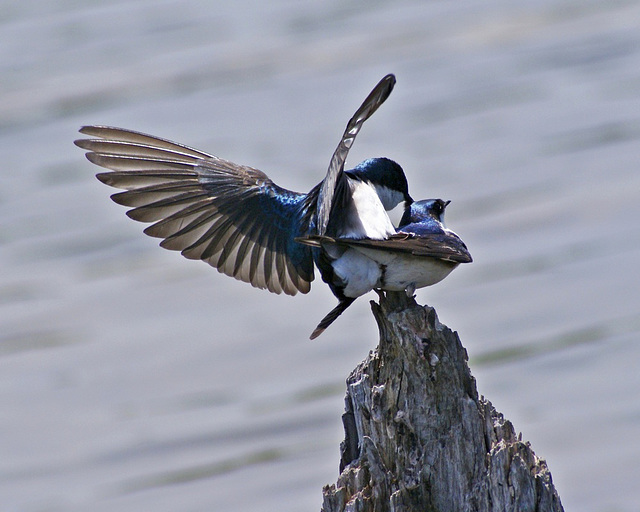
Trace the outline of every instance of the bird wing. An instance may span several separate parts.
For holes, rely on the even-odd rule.
[[[313,247],[321,247],[325,245],[335,245],[344,247],[372,249],[409,254],[418,257],[429,257],[459,263],[468,263],[473,260],[466,246],[458,236],[452,233],[431,233],[418,236],[408,233],[399,232],[383,240],[338,238],[314,235],[295,238],[297,242]]]
[[[339,186],[344,179],[344,165],[349,151],[355,139],[363,124],[379,107],[387,99],[394,87],[396,80],[394,74],[388,74],[377,84],[356,112],[349,121],[342,137],[331,159],[326,176],[322,183],[317,200],[317,231],[319,235],[325,235],[333,204],[342,205],[346,198],[342,197],[350,192],[346,186]]]
[[[314,277],[311,250],[294,242],[292,237],[306,231],[304,210],[306,195],[286,190],[276,185],[261,171],[224,160],[183,145],[130,130],[101,126],[85,126],[79,132],[94,138],[77,140],[74,144],[88,151],[87,157],[92,163],[110,170],[96,175],[101,182],[126,191],[111,196],[114,202],[132,208],[126,213],[132,219],[153,224],[143,231],[148,235],[163,239],[160,245],[165,248],[179,251],[188,259],[202,259],[225,274],[272,292],[294,295],[298,292],[307,293]]]

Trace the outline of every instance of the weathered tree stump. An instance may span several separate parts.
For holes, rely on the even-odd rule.
[[[378,304],[372,302],[372,309],[380,330],[380,344],[347,378],[346,411],[343,417],[346,438],[341,445],[340,475],[336,484],[324,487],[322,512],[357,512],[414,511],[459,512],[472,511],[547,512],[564,510],[545,461],[536,457],[529,444],[516,435],[513,425],[494,409],[491,403],[478,395],[475,380],[470,373],[467,354],[457,334],[438,322],[434,308],[422,307],[402,293],[387,293]]]

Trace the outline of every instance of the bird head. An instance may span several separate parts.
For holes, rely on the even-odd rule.
[[[428,199],[413,202],[407,207],[399,225],[401,226],[405,226],[409,224],[423,222],[431,220],[435,220],[444,226],[444,215],[446,207],[451,201],[445,201],[441,199]]]
[[[389,211],[395,208],[400,202],[404,201],[406,206],[410,205],[413,201],[408,192],[408,183],[402,167],[394,161],[383,157],[371,158],[360,163],[353,169],[346,172],[350,177],[368,182],[375,187],[377,193],[385,209]]]

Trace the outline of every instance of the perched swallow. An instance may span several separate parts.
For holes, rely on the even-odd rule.
[[[404,291],[411,296],[416,289],[439,283],[461,263],[468,263],[473,260],[464,243],[457,234],[445,227],[444,222],[445,207],[451,202],[438,199],[416,201],[407,206],[396,233],[384,239],[353,238],[312,235],[295,239],[301,243],[320,249],[332,269],[333,287],[341,291],[339,305],[325,316],[311,335],[311,339],[318,336],[358,297],[374,289],[390,291]]]
[[[398,164],[386,158],[367,159],[350,170],[344,170],[346,156],[363,124],[389,96],[395,84],[395,76],[387,75],[376,86],[350,120],[331,160],[325,179],[306,194],[290,191],[275,184],[262,171],[227,161],[184,145],[134,131],[104,126],[84,126],[80,132],[93,138],[74,141],[76,145],[88,151],[87,157],[92,163],[110,170],[96,175],[101,182],[126,191],[111,195],[114,202],[132,208],[126,213],[132,219],[153,224],[143,231],[148,235],[163,239],[160,246],[179,251],[188,259],[202,259],[225,274],[272,292],[294,295],[298,292],[307,293],[314,278],[314,261],[340,301],[343,297],[340,287],[334,283],[332,267],[323,250],[295,242],[296,238],[313,235],[374,240],[385,240],[397,232],[386,213],[404,200],[406,206],[412,202],[404,172]]]

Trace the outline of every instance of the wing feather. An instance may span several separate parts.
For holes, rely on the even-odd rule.
[[[410,254],[417,257],[428,257],[460,263],[468,263],[473,260],[466,246],[458,236],[451,232],[423,234],[419,236],[407,233],[400,232],[384,240],[337,238],[313,235],[295,239],[301,243],[313,247],[321,247],[325,245],[336,245],[345,247],[373,249]]]
[[[396,80],[394,74],[388,74],[376,85],[349,121],[341,139],[331,159],[327,173],[322,183],[319,193],[317,207],[318,216],[317,231],[318,235],[325,235],[334,201],[336,200],[336,192],[340,191],[338,185],[344,177],[344,166],[347,156],[356,137],[366,120],[384,103],[391,93],[395,85]]]
[[[129,208],[127,215],[135,220],[152,224],[144,230],[147,235],[163,239],[160,244],[164,248],[180,251],[185,258],[203,260],[228,275],[275,293],[308,293],[313,276],[313,263],[310,248],[293,243],[293,237],[302,235],[309,230],[310,215],[304,210],[310,205],[306,195],[290,191],[277,186],[261,171],[224,160],[184,145],[131,130],[104,126],[86,126],[80,132],[94,138],[77,140],[75,144],[86,150],[89,161],[110,171],[96,175],[101,182],[124,191],[112,195],[113,201]]]

